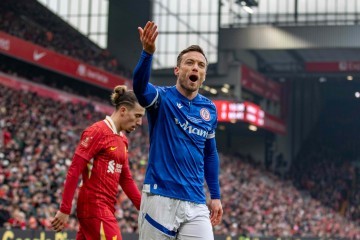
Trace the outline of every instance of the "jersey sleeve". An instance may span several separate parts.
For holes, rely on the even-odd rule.
[[[102,139],[101,129],[96,127],[89,127],[83,132],[79,143],[76,149],[73,157],[72,162],[68,170],[67,176],[65,181],[64,190],[62,198],[62,202],[60,207],[60,211],[66,214],[70,214],[71,210],[72,202],[78,183],[79,177],[89,161],[101,150],[103,144]]]
[[[215,131],[217,126],[217,114],[216,109],[215,107],[214,119],[210,133],[209,133],[205,143],[204,156],[204,167],[205,179],[209,188],[211,199],[220,199],[220,193],[219,172],[220,162],[218,153],[216,145],[215,135]]]
[[[211,198],[212,199],[220,199],[220,194],[219,173],[219,167],[220,165],[218,153],[217,151],[215,138],[211,138],[206,140],[204,154],[205,152],[204,161],[204,167],[205,179],[207,183],[209,190]]]
[[[72,162],[68,170],[67,175],[65,182],[60,209],[61,212],[66,214],[70,214],[72,206],[72,202],[78,182],[79,177],[82,172],[86,167],[87,163],[87,161],[80,156],[76,154],[73,157]]]
[[[100,152],[103,147],[103,140],[102,142],[103,135],[101,129],[101,128],[92,126],[88,128],[82,133],[80,141],[74,153],[80,156],[84,159],[88,161],[89,161],[99,152]]]
[[[148,108],[152,106],[156,101],[159,95],[159,94],[155,86],[150,83],[149,82],[151,71],[152,55],[142,50],[141,56],[137,65],[134,70],[133,79],[133,89],[136,96],[139,102],[144,108]]]
[[[120,178],[119,183],[121,187],[125,193],[129,198],[137,209],[139,210],[140,208],[141,199],[141,195],[139,190],[134,180],[130,171],[129,164],[127,160],[126,163],[123,167]]]

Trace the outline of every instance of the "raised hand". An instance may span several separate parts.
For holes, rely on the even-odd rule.
[[[150,21],[148,21],[143,29],[140,27],[138,27],[139,34],[141,43],[142,43],[143,49],[145,51],[150,54],[152,54],[155,52],[156,48],[155,42],[158,35],[157,26],[154,22]]]

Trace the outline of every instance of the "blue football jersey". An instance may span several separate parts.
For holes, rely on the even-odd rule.
[[[217,122],[216,106],[207,98],[199,94],[192,100],[189,100],[178,92],[175,86],[171,87],[156,87],[157,94],[151,105],[147,107],[147,113],[149,125],[150,144],[148,168],[146,174],[144,184],[148,184],[149,190],[151,193],[198,203],[205,203],[204,182],[204,149],[206,140],[215,137],[215,130]]]
[[[218,182],[219,161],[216,148],[215,131],[217,124],[217,114],[215,105],[208,99],[199,93],[194,99],[190,100],[179,93],[175,86],[169,87],[163,87],[155,86],[148,82],[150,76],[152,56],[143,51],[139,62],[134,71],[133,87],[140,104],[146,108],[149,127],[150,142],[149,157],[147,169],[144,182],[144,191],[163,196],[198,203],[205,203],[206,199],[204,189],[204,184],[205,178],[208,185],[210,193],[212,199],[219,199],[220,195],[219,180]]]

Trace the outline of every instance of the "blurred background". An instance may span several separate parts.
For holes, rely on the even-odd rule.
[[[202,46],[210,63],[206,80],[199,92],[213,100],[218,110],[217,146],[221,161],[220,178],[224,215],[222,224],[213,228],[217,239],[360,239],[360,40],[360,0],[145,0],[16,0],[1,0],[0,5],[0,234],[1,238],[56,239],[74,239],[78,225],[75,213],[75,196],[71,218],[65,232],[56,234],[50,231],[49,221],[59,207],[65,177],[82,130],[90,124],[103,118],[113,111],[108,98],[114,86],[122,84],[132,87],[132,72],[142,51],[137,29],[149,20],[156,21],[160,32],[154,57],[151,82],[157,85],[175,85],[173,71],[179,51],[194,43]],[[128,135],[130,143],[129,156],[133,175],[141,189],[148,158],[147,121],[141,128]],[[124,239],[137,239],[137,212],[120,188],[116,214]]]

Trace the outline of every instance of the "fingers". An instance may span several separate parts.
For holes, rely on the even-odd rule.
[[[152,30],[154,26],[156,26],[154,22],[152,21],[148,21],[145,26],[144,29],[145,32],[151,31]]]
[[[222,209],[216,211],[212,211],[210,218],[212,226],[216,226],[216,225],[220,224],[222,217]]]
[[[156,48],[155,43],[156,39],[158,35],[157,25],[153,22],[152,21],[148,21],[143,29],[140,27],[138,27],[139,34],[141,42],[145,51],[151,54],[154,53]]]
[[[140,38],[141,41],[143,33],[144,30],[140,27],[138,27],[139,34]]]
[[[148,21],[143,29],[140,27],[138,27],[139,35],[140,35],[140,39],[143,43],[144,42],[146,35],[147,33],[148,35],[148,31],[150,30],[148,30],[151,23],[152,22]]]
[[[155,42],[156,39],[158,35],[157,26],[155,26],[154,30],[151,36],[150,35],[150,40],[151,42]]]
[[[151,22],[149,21],[147,21],[146,26],[145,24],[144,30],[147,30],[149,25]]]
[[[55,218],[51,221],[51,225],[54,231],[55,230],[57,232],[59,232],[63,230],[65,226],[65,223],[61,221],[57,218]]]
[[[221,223],[223,212],[222,206],[220,200],[216,199],[214,200],[212,200],[210,206],[211,211],[210,220],[212,225],[215,226]]]
[[[149,42],[154,42],[156,38],[158,33],[157,30],[157,25],[153,22],[148,21],[144,28],[143,35],[144,40],[147,40]]]
[[[218,211],[212,211],[210,217],[210,219],[212,226],[215,226],[216,221],[218,213],[216,212]]]

